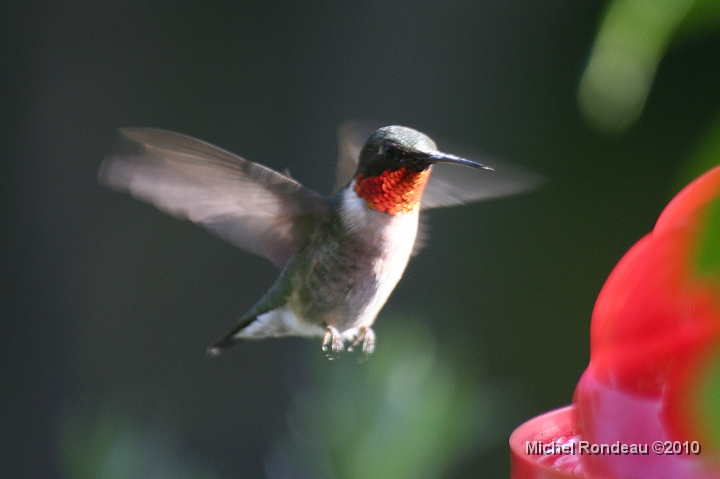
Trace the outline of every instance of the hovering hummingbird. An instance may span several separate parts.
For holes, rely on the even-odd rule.
[[[286,336],[322,336],[322,349],[331,359],[346,349],[362,348],[363,358],[373,352],[376,338],[371,326],[400,279],[416,246],[420,210],[463,203],[516,192],[528,187],[533,181],[521,174],[500,175],[494,183],[465,168],[493,170],[483,164],[439,151],[431,138],[411,128],[396,126],[379,127],[359,148],[358,124],[348,123],[341,126],[338,176],[343,186],[328,198],[315,193],[290,177],[189,136],[152,128],[120,128],[120,146],[104,160],[99,172],[100,182],[112,188],[127,192],[169,214],[196,222],[233,244],[264,257],[282,269],[275,283],[226,335],[207,350],[215,356],[239,340]]]

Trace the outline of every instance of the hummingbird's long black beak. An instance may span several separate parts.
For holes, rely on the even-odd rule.
[[[414,155],[418,160],[426,162],[430,164],[441,163],[448,163],[471,167],[484,169],[494,171],[491,167],[461,157],[437,151],[430,153],[425,153],[418,155]]]

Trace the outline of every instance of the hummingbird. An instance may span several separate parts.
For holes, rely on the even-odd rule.
[[[376,340],[373,323],[402,276],[418,242],[419,211],[518,192],[533,182],[514,173],[494,184],[467,169],[494,170],[481,163],[439,151],[434,141],[423,133],[404,126],[387,126],[374,130],[360,146],[360,125],[346,122],[340,129],[340,157],[337,170],[341,187],[327,198],[305,187],[285,173],[281,173],[194,138],[174,132],[151,128],[120,128],[118,147],[103,160],[99,173],[100,183],[152,204],[168,214],[196,222],[227,241],[270,260],[282,270],[271,288],[243,315],[226,335],[207,349],[213,357],[240,340],[288,336],[322,336],[322,349],[331,360],[347,349],[360,348],[363,359],[374,351]]]

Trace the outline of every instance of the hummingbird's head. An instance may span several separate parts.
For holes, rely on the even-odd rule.
[[[452,163],[477,168],[489,168],[478,163],[438,151],[435,142],[427,136],[413,129],[401,126],[388,126],[376,130],[366,141],[360,153],[359,162],[354,181],[354,189],[357,195],[365,200],[368,207],[394,215],[408,213],[417,209],[431,172],[431,166],[435,163]]]

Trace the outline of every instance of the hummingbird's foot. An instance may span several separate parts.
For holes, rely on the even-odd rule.
[[[328,325],[322,340],[322,349],[329,360],[335,360],[344,350],[344,342],[341,333],[334,327]]]
[[[367,360],[374,350],[376,339],[374,331],[368,327],[360,327],[356,336],[351,344],[348,348],[348,351],[352,352],[354,348],[362,344],[361,350],[362,354],[357,361],[362,362]]]

